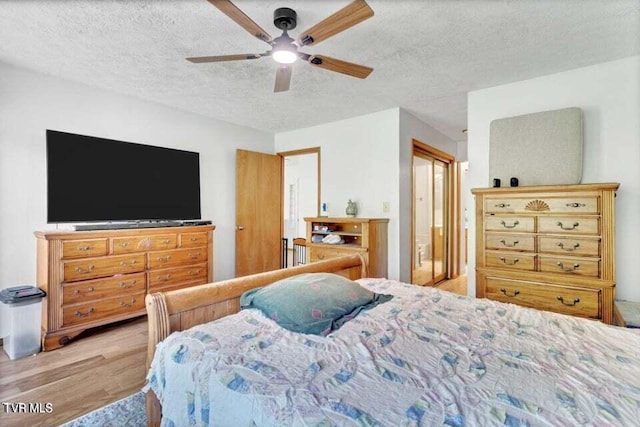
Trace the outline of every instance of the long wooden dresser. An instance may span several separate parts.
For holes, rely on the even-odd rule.
[[[307,243],[309,262],[315,262],[352,254],[359,253],[364,257],[367,263],[369,277],[388,277],[388,218],[348,218],[310,217],[305,219],[307,226]],[[335,244],[323,243],[322,239],[332,235],[342,242]]]
[[[614,199],[619,183],[591,184],[472,189],[476,199],[476,296],[482,297],[539,309],[596,319],[613,324],[613,303],[615,294]]]
[[[215,225],[117,230],[48,232],[34,232],[37,239],[37,285],[48,293],[43,303],[42,336],[43,350],[47,351],[62,346],[87,329],[138,316],[145,315],[145,297],[147,293],[176,289],[206,283],[213,281],[213,234]]]

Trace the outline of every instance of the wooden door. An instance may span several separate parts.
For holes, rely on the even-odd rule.
[[[277,269],[281,267],[282,223],[282,160],[281,156],[242,150],[237,150],[236,165],[237,169],[236,184],[236,277]]]

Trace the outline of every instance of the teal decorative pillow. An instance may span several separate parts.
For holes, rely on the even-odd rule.
[[[241,308],[258,308],[267,316],[286,329],[296,332],[319,335],[326,335],[357,315],[361,310],[371,308],[380,303],[390,300],[393,296],[377,294],[366,289],[354,282],[336,274],[326,273],[309,273],[295,276],[281,280],[264,287],[253,289],[244,293],[241,297],[240,302]]]

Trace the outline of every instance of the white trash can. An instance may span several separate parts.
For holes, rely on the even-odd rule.
[[[4,320],[6,324],[5,336],[3,340],[3,348],[11,360],[39,353],[41,349],[41,333],[42,299],[46,296],[45,292],[34,286],[17,286],[0,290],[0,300],[4,305]]]

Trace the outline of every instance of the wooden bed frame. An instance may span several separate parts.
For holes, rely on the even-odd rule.
[[[148,294],[145,299],[149,328],[147,362],[147,372],[154,357],[156,345],[173,332],[184,330],[196,325],[206,323],[240,311],[239,298],[245,291],[271,283],[284,278],[304,273],[328,272],[338,274],[353,280],[367,276],[367,265],[361,254],[347,256],[309,264],[236,278],[167,292]],[[154,392],[150,389],[146,395],[146,408],[148,425],[153,426],[159,425],[162,417],[162,408]]]

